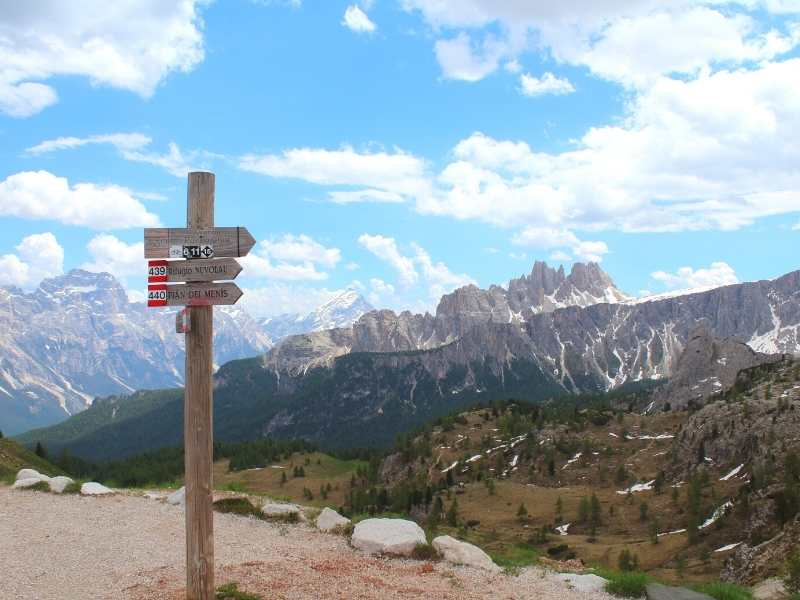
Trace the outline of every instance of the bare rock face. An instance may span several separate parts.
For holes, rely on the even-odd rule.
[[[795,441],[800,430],[800,385],[771,383],[786,373],[786,380],[793,367],[790,361],[781,361],[744,371],[738,376],[744,379],[761,370],[772,369],[777,375],[739,394],[730,394],[722,400],[711,402],[688,418],[675,438],[674,453],[678,476],[687,475],[700,463],[710,463],[726,472],[744,464],[735,476],[746,479],[754,468],[776,458],[779,464],[788,449],[794,448],[800,452],[800,442]]]
[[[765,580],[770,577],[782,576],[784,567],[787,557],[797,550],[800,537],[800,522],[795,521],[774,537],[755,546],[743,544],[737,548],[733,556],[727,560],[721,573],[721,579],[742,585],[750,585],[756,582]]]
[[[668,383],[655,394],[653,411],[665,408],[684,409],[691,403],[698,406],[711,396],[728,390],[733,386],[740,371],[754,366],[781,360],[782,356],[757,352],[741,341],[731,338],[717,339],[705,325],[700,325],[689,334],[685,347],[679,358]]]
[[[400,519],[371,518],[360,522],[355,526],[351,540],[352,545],[358,549],[371,554],[381,554],[401,556],[410,556],[416,546],[427,543],[424,531],[414,522]]]

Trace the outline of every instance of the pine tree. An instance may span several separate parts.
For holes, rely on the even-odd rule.
[[[561,520],[563,516],[563,501],[560,495],[557,499],[555,507],[556,515],[557,520]]]
[[[35,448],[35,454],[39,457],[45,459],[47,458],[47,452],[43,444],[39,441],[37,441]]]
[[[582,523],[586,522],[588,520],[590,511],[590,506],[589,499],[585,496],[580,499],[578,514],[578,521]]]
[[[436,497],[433,503],[433,507],[428,517],[428,527],[434,531],[438,526],[441,521],[442,514],[444,511],[444,505],[441,496],[436,496]]]
[[[449,509],[448,509],[446,517],[448,525],[455,528],[458,524],[458,509],[457,498],[454,498],[452,503]]]
[[[640,520],[641,521],[643,522],[648,520],[648,514],[649,508],[647,503],[643,501],[642,501],[639,508]]]
[[[286,471],[282,471],[281,476],[280,485],[283,486],[287,481]]]
[[[518,519],[521,523],[526,521],[528,517],[528,513],[527,509],[524,504],[525,503],[521,503],[518,509],[516,514]]]

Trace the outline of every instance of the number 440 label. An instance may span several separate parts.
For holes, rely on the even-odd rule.
[[[156,307],[167,306],[167,285],[152,285],[148,286],[147,305],[149,307]]]

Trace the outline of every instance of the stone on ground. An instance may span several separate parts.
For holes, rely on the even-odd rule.
[[[278,517],[283,516],[287,516],[293,514],[300,516],[301,510],[299,506],[295,504],[266,503],[262,507],[262,513],[266,516],[274,516]]]
[[[17,479],[12,487],[19,489],[23,489],[32,487],[44,481],[39,478],[27,478],[23,479]]]
[[[112,494],[115,492],[107,487],[99,483],[95,482],[87,482],[82,485],[80,492],[83,495],[103,495]]]
[[[337,512],[327,507],[325,507],[319,515],[316,521],[316,525],[318,529],[324,532],[329,532],[339,528],[343,528],[350,524],[350,519],[345,518]]]
[[[64,476],[57,476],[49,479],[48,484],[50,488],[51,492],[57,493],[59,494],[63,493],[67,486],[75,482],[74,480],[68,477]]]
[[[168,496],[166,500],[168,504],[173,505],[185,505],[185,485],[179,489]]]
[[[761,582],[753,587],[752,592],[755,600],[773,600],[782,599],[787,596],[786,590],[783,581],[777,578],[771,578]]]
[[[40,481],[46,481],[50,478],[48,476],[44,475],[33,469],[23,468],[17,473],[16,477],[16,481],[24,480],[29,479],[36,479]]]
[[[601,577],[593,574],[554,573],[553,578],[563,581],[567,583],[578,591],[589,594],[599,593],[603,592],[608,581]]]
[[[377,518],[371,518],[360,522],[355,526],[351,540],[352,545],[356,548],[372,554],[384,554],[409,556],[417,545],[427,543],[424,531],[415,522],[401,519]]]
[[[684,588],[670,587],[654,583],[648,585],[646,589],[647,600],[713,600],[710,596]]]
[[[437,537],[433,540],[432,545],[437,552],[442,555],[443,559],[450,563],[470,566],[479,568],[498,573],[500,569],[484,551],[476,546],[456,539],[446,535]]]

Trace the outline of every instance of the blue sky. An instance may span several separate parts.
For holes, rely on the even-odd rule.
[[[679,0],[668,4],[651,0],[524,2],[517,0],[227,1],[157,0],[94,1],[78,15],[58,0],[34,0],[20,5],[0,3],[0,283],[33,289],[41,279],[78,266],[114,272],[136,298],[144,292],[143,226],[184,224],[186,172],[206,168],[217,173],[217,225],[246,225],[260,242],[239,279],[247,309],[259,316],[307,310],[345,287],[356,287],[377,306],[431,310],[440,294],[471,281],[485,287],[528,272],[536,258],[556,265],[595,259],[631,295],[773,277],[795,269],[800,217],[800,52],[800,3],[795,0]]]

